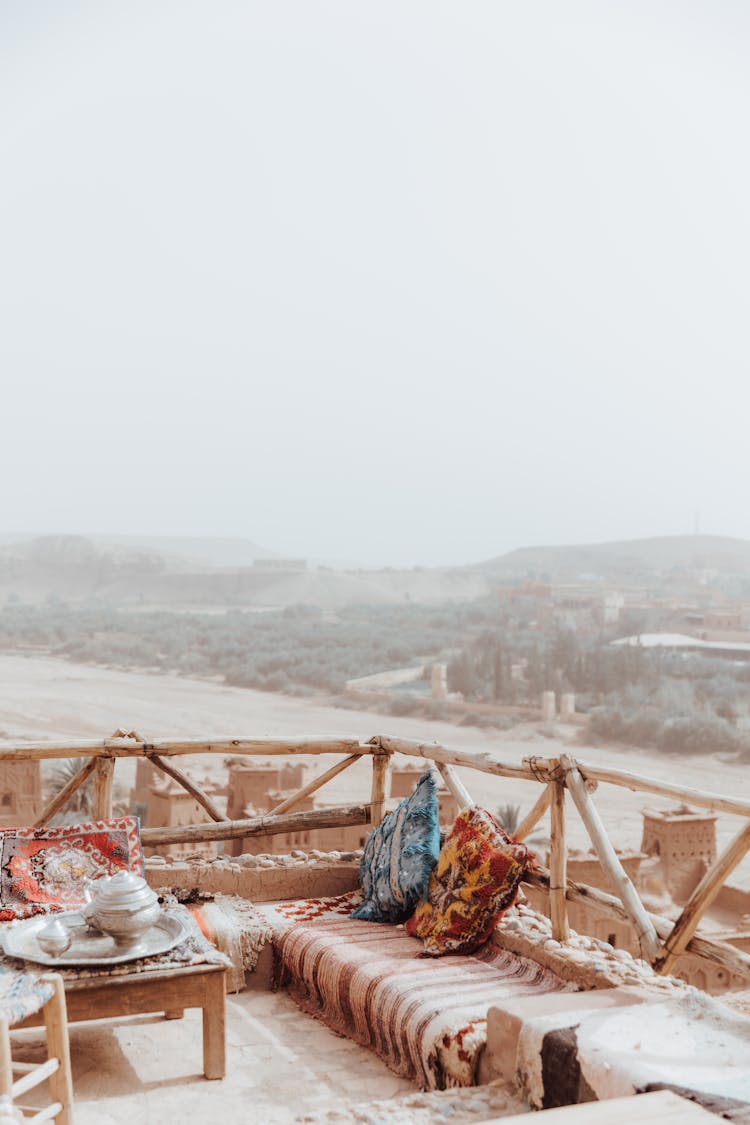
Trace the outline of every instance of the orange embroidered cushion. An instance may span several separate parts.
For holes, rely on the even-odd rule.
[[[525,845],[513,841],[486,810],[474,807],[460,813],[445,841],[429,880],[427,900],[420,903],[405,926],[407,933],[424,940],[424,956],[439,956],[447,954],[472,952],[487,941],[498,918],[515,900],[520,882],[533,857]]]
[[[143,854],[140,841],[140,827],[138,818],[126,817],[80,824],[38,828],[11,828],[0,830],[0,921],[81,908],[86,901],[86,882],[125,869],[143,875]]]

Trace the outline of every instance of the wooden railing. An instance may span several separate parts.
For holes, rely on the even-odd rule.
[[[456,770],[457,766],[491,775],[527,781],[544,787],[515,834],[524,840],[550,809],[550,871],[537,867],[528,880],[549,892],[553,937],[564,942],[568,936],[568,903],[585,904],[610,917],[633,925],[641,954],[660,973],[670,973],[685,950],[710,959],[729,971],[750,978],[750,956],[729,944],[696,934],[698,924],[730,875],[750,849],[750,800],[702,791],[620,770],[600,768],[563,754],[557,758],[530,757],[519,765],[501,761],[494,754],[457,751],[435,744],[378,735],[364,743],[355,739],[191,740],[149,742],[133,731],[117,730],[111,738],[95,742],[26,744],[17,748],[0,749],[0,761],[84,758],[80,771],[46,805],[36,824],[41,827],[57,814],[82,786],[93,778],[93,814],[98,820],[111,816],[113,776],[117,758],[145,758],[190,793],[209,815],[211,822],[180,827],[143,828],[142,841],[149,846],[250,837],[350,825],[378,824],[382,820],[390,795],[391,760],[394,752],[434,763],[460,808],[475,804]],[[675,922],[647,911],[607,835],[592,795],[599,782],[676,799],[704,808],[746,818],[742,828],[698,883]],[[239,820],[226,819],[210,797],[172,760],[186,756],[210,754],[240,756],[338,755],[344,757],[263,816]],[[614,895],[567,879],[567,793],[581,819],[599,861],[618,892]],[[365,756],[372,760],[372,783],[369,803],[292,813],[292,808]]]

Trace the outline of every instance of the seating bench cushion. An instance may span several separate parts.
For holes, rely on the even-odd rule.
[[[421,943],[405,934],[403,927],[356,920],[328,910],[316,918],[289,923],[276,929],[273,940],[280,963],[279,978],[300,1006],[339,1033],[375,1051],[393,1071],[427,1089],[474,1085],[480,1055],[486,1041],[486,1017],[489,1006],[512,997],[576,988],[530,960],[499,949],[490,943],[474,955],[448,955],[439,960],[420,958]]]

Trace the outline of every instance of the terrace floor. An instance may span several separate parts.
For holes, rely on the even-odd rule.
[[[160,1125],[202,1121],[225,1125],[253,1122],[265,1125],[287,1125],[302,1115],[334,1107],[341,1110],[354,1103],[414,1093],[414,1085],[397,1077],[372,1053],[340,1037],[304,1013],[283,992],[249,991],[227,997],[227,1078],[210,1082],[202,1077],[202,1036],[200,1011],[190,1009],[180,1021],[153,1016],[72,1024],[70,1030],[76,1125]],[[28,1031],[15,1033],[14,1057],[34,1061],[43,1058],[41,1033]]]

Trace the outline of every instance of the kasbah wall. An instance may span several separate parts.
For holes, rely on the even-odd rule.
[[[683,805],[668,810],[644,809],[641,851],[619,852],[618,857],[646,906],[653,913],[676,919],[683,905],[717,856],[716,815],[709,812],[697,812]],[[713,938],[728,942],[743,950],[750,950],[750,891],[725,885],[705,916]],[[592,907],[568,902],[568,914],[571,927],[580,933],[589,935],[640,956],[634,928],[629,924],[604,917]],[[748,979],[691,953],[684,953],[673,973],[693,986],[713,994],[748,988]],[[568,856],[567,875],[573,881],[591,885],[609,893],[617,892],[594,854],[571,851]],[[548,894],[539,888],[526,888],[527,898],[535,908],[548,913]]]

